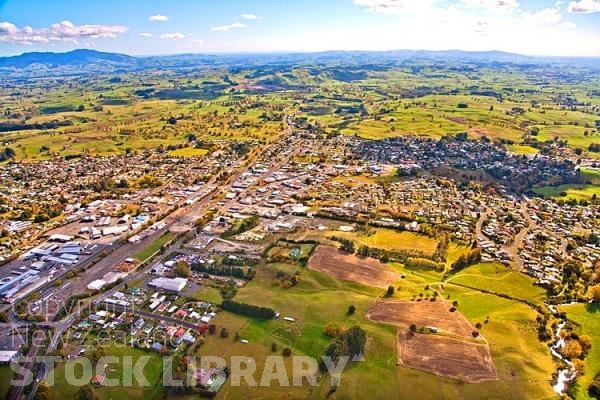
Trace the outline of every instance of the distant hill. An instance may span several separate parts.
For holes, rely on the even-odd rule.
[[[122,64],[130,64],[134,63],[136,59],[132,56],[115,53],[102,52],[94,50],[84,49],[79,49],[63,53],[43,52],[32,52],[10,57],[0,57],[0,67],[11,68],[25,68],[35,64],[45,65],[49,67],[68,66],[78,66],[101,63]]]
[[[431,51],[423,50],[357,51],[330,51],[311,53],[278,52],[264,53],[196,54],[181,54],[161,56],[143,56],[135,57],[123,54],[103,52],[87,49],[80,49],[62,53],[34,52],[8,57],[0,57],[0,69],[9,73],[9,77],[28,76],[42,76],[55,73],[64,74],[110,73],[154,69],[194,69],[199,67],[240,69],[260,67],[260,76],[266,78],[276,72],[291,72],[292,67],[302,66],[311,67],[315,72],[315,76],[329,68],[335,68],[327,73],[330,77],[341,80],[364,79],[364,70],[379,70],[413,62],[433,62],[457,68],[470,68],[472,64],[499,67],[505,64],[518,64],[524,68],[539,64],[561,64],[569,66],[587,66],[600,69],[600,58],[536,57],[496,51],[484,51],[474,52],[458,50]],[[337,71],[341,68],[353,70],[351,75],[348,71]]]

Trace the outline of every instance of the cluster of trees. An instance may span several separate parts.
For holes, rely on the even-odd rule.
[[[564,346],[561,350],[561,352],[567,359],[571,360],[574,366],[580,375],[585,374],[585,364],[583,360],[589,351],[592,345],[592,340],[590,336],[586,335],[582,335],[580,336],[571,331],[568,337],[565,338],[566,342]]]
[[[415,257],[408,257],[404,265],[409,268],[416,268],[423,269],[427,270],[444,271],[445,267],[445,263],[441,262],[436,262],[428,259]]]
[[[151,175],[144,175],[137,180],[136,184],[140,189],[156,188],[160,187],[164,184],[163,183],[161,179],[155,176]]]
[[[363,353],[364,351],[367,337],[365,331],[358,326],[353,326],[353,327],[339,333],[335,338],[334,342],[329,345],[324,351],[324,355],[331,357],[332,361],[337,362],[341,356],[347,356],[352,357]],[[326,367],[324,362],[320,362],[321,371],[326,371]]]
[[[255,270],[249,267],[227,265],[224,263],[221,265],[212,264],[214,265],[209,265],[196,262],[191,265],[191,269],[198,272],[221,276],[230,276],[243,279],[252,280],[256,274]]]
[[[252,229],[256,227],[259,223],[259,219],[256,215],[248,218],[241,221],[239,225],[233,226],[222,234],[223,238],[234,236],[243,233]]]
[[[472,248],[472,249],[461,255],[451,266],[453,271],[458,271],[463,269],[469,266],[481,262],[481,248]]]
[[[401,250],[397,250],[391,251],[362,245],[357,249],[357,254],[361,256],[366,256],[375,258],[379,259],[383,262],[396,261],[394,262],[406,263],[409,258],[417,258],[430,259],[431,257],[427,254],[419,250],[413,249]]]
[[[59,127],[68,126],[74,125],[71,120],[65,120],[61,121],[57,120],[50,121],[41,123],[25,123],[25,124],[5,122],[0,124],[0,132],[8,132],[24,130],[42,130],[55,129]]]
[[[299,274],[297,271],[295,275],[292,275],[283,271],[279,270],[276,274],[272,282],[274,286],[280,286],[286,289],[295,286],[299,283]]]
[[[262,319],[271,319],[275,317],[275,312],[270,308],[251,305],[244,303],[240,303],[230,300],[224,300],[221,305],[224,310],[239,314]]]
[[[341,244],[340,249],[345,252],[350,253],[354,253],[355,249],[354,243],[352,240],[344,238],[340,238],[334,236],[330,239],[338,242]]]

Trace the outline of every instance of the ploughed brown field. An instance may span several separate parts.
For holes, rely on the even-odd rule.
[[[420,301],[405,301],[379,300],[372,305],[367,313],[366,317],[371,320],[401,326],[408,328],[412,323],[419,327],[436,327],[442,332],[467,338],[472,338],[471,333],[477,329],[458,311],[450,312],[451,305],[438,298],[434,303],[428,300]]]
[[[477,329],[458,311],[450,312],[451,305],[439,299],[435,302],[427,301],[403,301],[381,300],[374,303],[369,310],[366,317],[371,320],[398,326],[397,349],[398,365],[414,368],[435,374],[461,380],[470,383],[498,379],[497,374],[488,344],[480,337],[476,339],[471,334]],[[437,328],[437,333],[419,333],[421,327],[429,328],[433,327]],[[411,324],[416,324],[418,333],[410,333],[408,329]]]
[[[435,374],[460,380],[469,383],[473,383],[499,379],[495,368],[489,347],[486,343],[477,343],[466,340],[434,334],[413,334],[406,330],[399,329],[397,346],[398,350],[398,365],[417,369]]]
[[[319,245],[315,250],[308,263],[308,268],[316,271],[323,272],[337,279],[356,282],[383,288],[387,287],[391,283],[399,278],[399,274],[388,266],[376,259],[367,257],[359,257],[352,254],[348,254],[334,247]]]

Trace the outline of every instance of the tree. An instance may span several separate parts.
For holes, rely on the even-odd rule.
[[[576,359],[580,357],[583,352],[583,350],[581,344],[576,340],[569,340],[565,345],[563,349],[562,350],[562,354],[568,358],[571,359]]]
[[[8,321],[8,317],[6,312],[0,312],[0,323],[7,323]]]
[[[575,360],[573,360],[573,366],[577,372],[578,375],[580,376],[585,375],[585,363],[583,360],[577,359]]]
[[[88,355],[87,353],[87,357],[93,365],[96,365],[98,361],[99,360],[106,355],[105,352],[104,348],[100,346],[96,347],[94,347]]]
[[[411,324],[409,327],[409,331],[414,334],[415,332],[416,334],[417,328],[416,324]]]
[[[15,151],[12,148],[8,147],[4,149],[4,155],[8,158],[14,158],[16,155]]]
[[[177,122],[177,118],[173,116],[170,116],[167,120],[168,123],[172,125],[176,124]]]
[[[600,302],[600,283],[589,288],[588,293],[588,298],[594,302]]]
[[[334,338],[340,334],[341,329],[338,325],[334,323],[329,323],[325,328],[325,334],[328,336],[332,338]]]
[[[182,277],[187,278],[190,274],[190,267],[186,261],[182,260],[180,260],[175,264],[174,269],[174,274],[178,277]]]
[[[600,372],[598,372],[588,387],[588,392],[591,397],[598,399],[600,399]]]
[[[225,328],[223,327],[220,332],[220,337],[223,338],[227,338],[229,335],[229,331]]]
[[[391,285],[389,286],[388,287],[386,293],[386,297],[389,297],[393,296],[393,295],[395,291],[394,287]]]
[[[581,345],[584,352],[590,349],[592,345],[592,340],[590,336],[588,335],[583,335],[579,336],[578,340]]]
[[[277,352],[278,348],[278,347],[277,343],[273,342],[272,341],[271,347],[271,351],[273,352]]]
[[[357,308],[353,305],[350,305],[348,309],[348,315],[353,315],[355,313],[356,309]]]
[[[78,391],[76,396],[77,400],[99,400],[98,396],[90,385],[83,385]]]
[[[46,381],[42,381],[44,382],[41,382],[34,397],[34,400],[48,400],[50,397],[50,389]]]
[[[288,347],[287,347],[283,349],[282,354],[284,357],[288,357],[291,356],[292,352],[292,350]]]
[[[479,322],[477,322],[475,326],[477,330],[481,330],[482,326],[483,325]]]
[[[83,105],[79,105],[77,109],[78,112],[83,112],[85,110],[85,106],[82,104]]]

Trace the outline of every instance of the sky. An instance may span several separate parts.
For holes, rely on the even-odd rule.
[[[284,51],[293,52],[313,52],[331,50],[385,50],[404,49],[488,51],[497,50],[532,55],[575,56],[600,56],[600,0],[264,0],[0,0],[0,55],[12,55],[33,51],[66,51],[78,48],[86,48],[137,55],[152,55],[185,53],[262,52]]]

